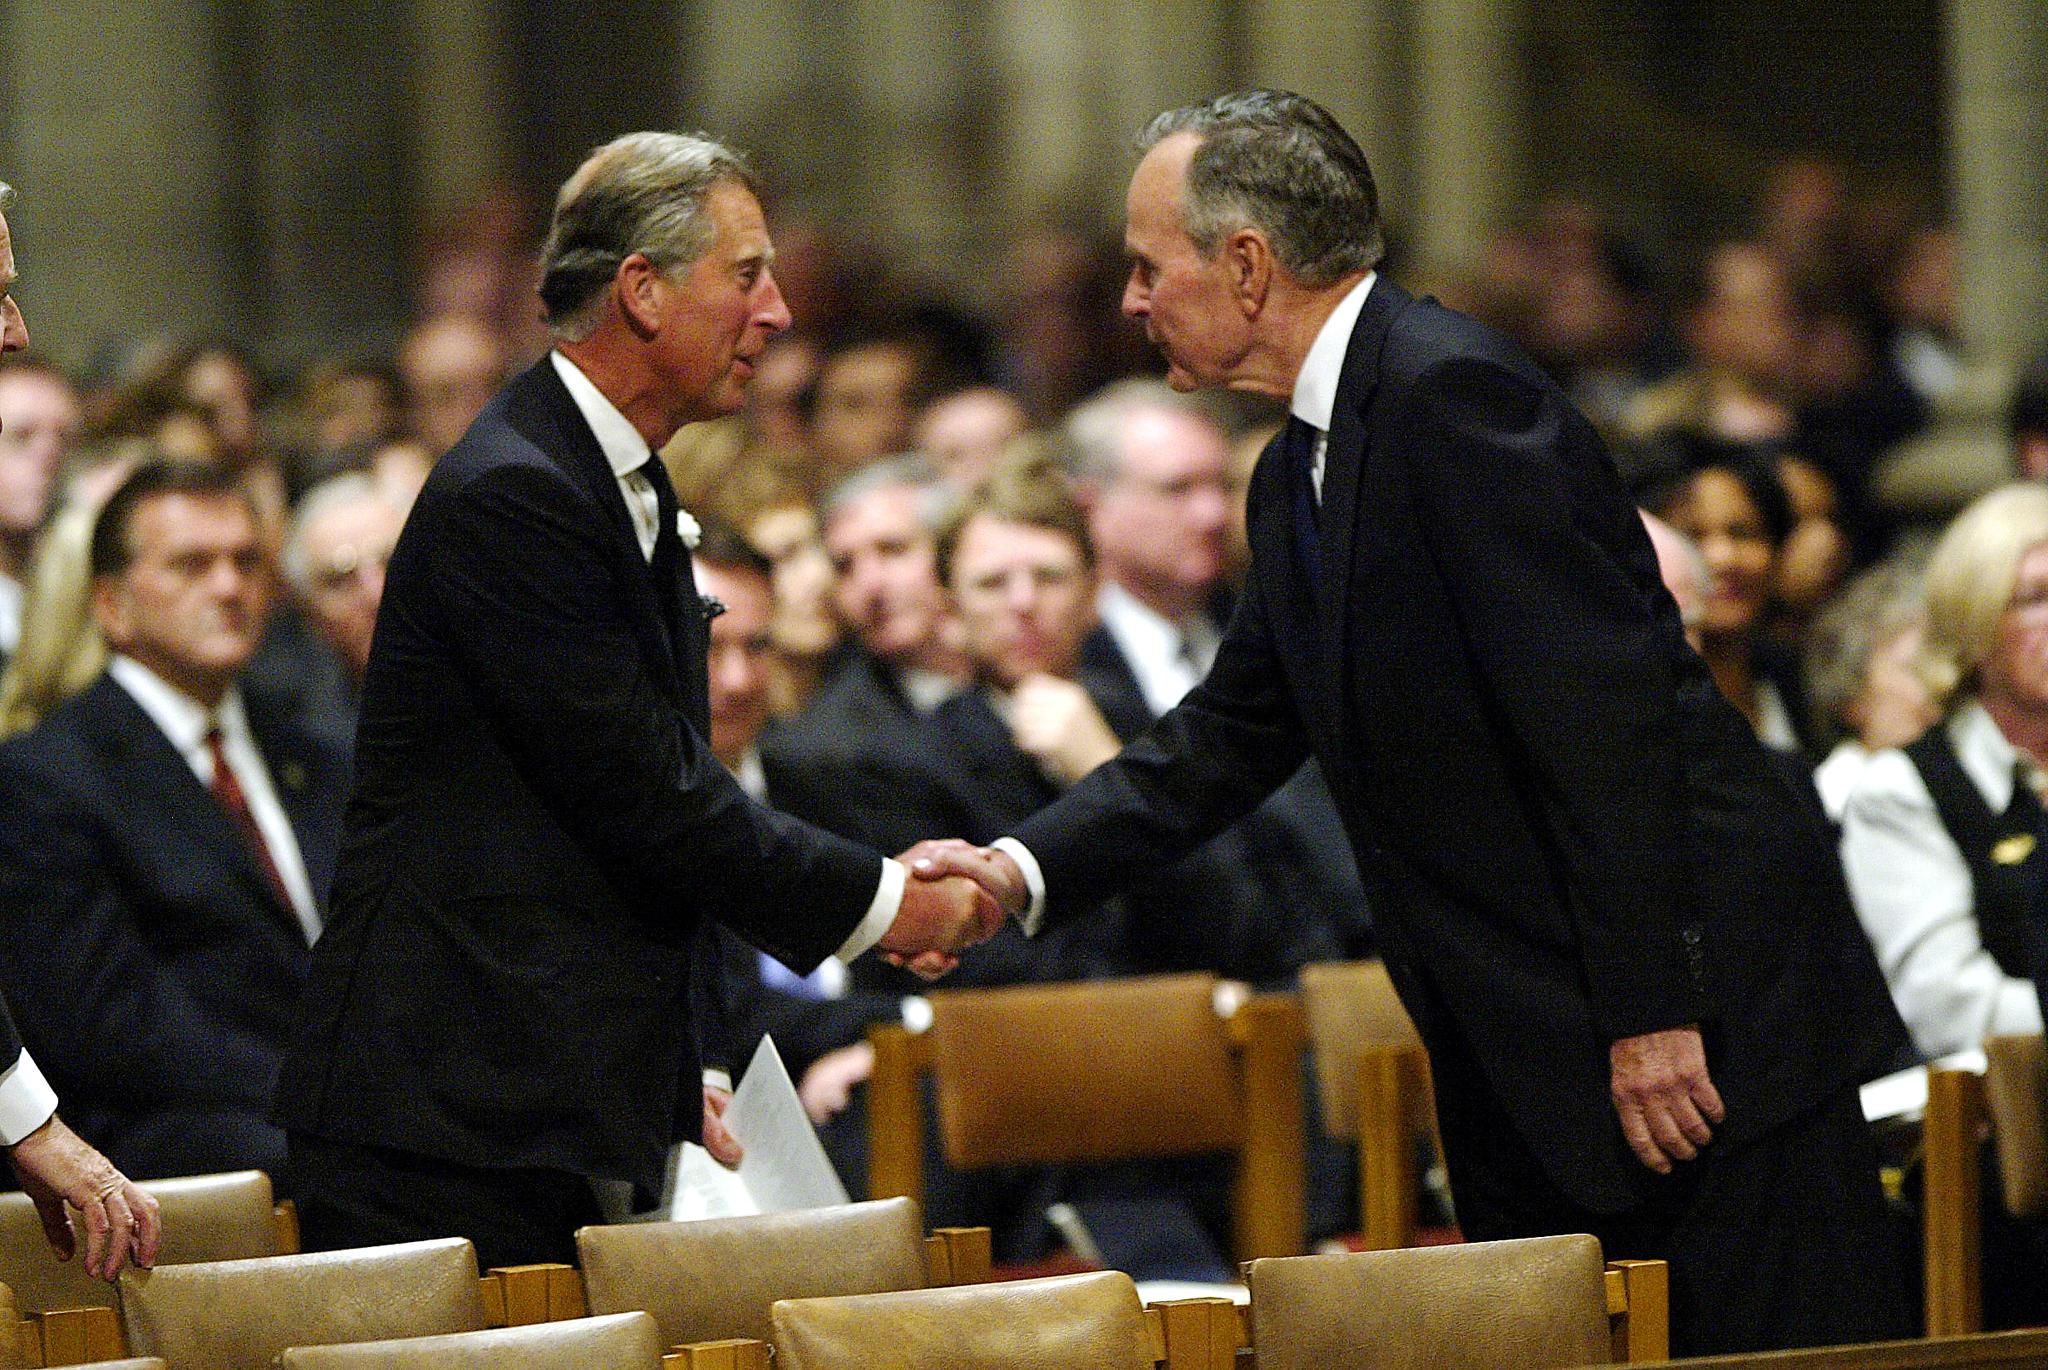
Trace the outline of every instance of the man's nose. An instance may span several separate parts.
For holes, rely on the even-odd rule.
[[[30,341],[24,318],[16,302],[9,297],[0,307],[0,355],[25,349]]]
[[[776,333],[784,332],[792,326],[793,316],[772,273],[764,271],[762,282],[762,299],[756,313],[756,322]]]

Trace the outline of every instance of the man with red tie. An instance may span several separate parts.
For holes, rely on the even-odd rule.
[[[23,1038],[56,1087],[71,1125],[128,1173],[146,1178],[256,1167],[281,1176],[285,1139],[266,1116],[334,865],[348,766],[341,742],[310,733],[239,682],[263,632],[273,580],[252,504],[230,476],[210,468],[153,461],[143,464],[112,496],[97,522],[92,546],[93,612],[112,654],[106,672],[33,731],[0,747],[0,981]]]

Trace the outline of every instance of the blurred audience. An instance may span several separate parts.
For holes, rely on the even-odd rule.
[[[2022,478],[2032,481],[2048,481],[2048,348],[2033,355],[2017,375],[2008,409],[2008,420],[2014,468]]]
[[[1828,816],[1839,824],[1849,797],[1871,756],[1881,751],[1906,747],[1936,721],[1937,714],[1927,690],[1912,666],[1920,651],[1925,615],[1919,569],[1894,559],[1867,570],[1835,597],[1815,620],[1806,640],[1804,663],[1816,738],[1832,748],[1815,772],[1815,783]]]
[[[813,389],[809,422],[809,444],[821,482],[830,482],[874,460],[903,450],[909,445],[912,419],[923,398],[925,380],[920,349],[908,337],[885,335],[858,341],[830,353],[820,366]]]
[[[989,386],[974,386],[942,395],[927,405],[917,419],[913,436],[915,450],[932,462],[951,485],[964,493],[989,477],[1009,457],[1016,455],[1015,444],[1029,431],[1028,417],[1021,403],[1005,391]]]
[[[22,629],[23,595],[30,562],[50,504],[60,466],[78,436],[82,416],[75,393],[60,372],[38,363],[15,360],[0,368],[0,669],[18,649]]]
[[[337,667],[328,699],[314,708],[346,736],[353,736],[357,702],[367,668],[386,567],[405,519],[406,509],[393,502],[368,474],[349,473],[331,478],[310,490],[301,502],[288,529],[283,554],[283,575],[311,632],[332,654]]]
[[[465,315],[443,315],[415,325],[399,347],[397,365],[402,380],[409,431],[436,459],[454,445],[502,384],[507,372],[507,358],[499,339],[481,320]]]

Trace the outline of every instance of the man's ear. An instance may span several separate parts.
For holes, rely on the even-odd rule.
[[[1231,284],[1241,311],[1247,319],[1255,317],[1262,311],[1272,285],[1275,263],[1270,244],[1258,229],[1244,226],[1231,234],[1224,245],[1222,251],[1231,274]]]
[[[637,336],[645,340],[659,331],[660,295],[664,283],[660,270],[643,254],[634,252],[621,263],[615,274],[613,291],[623,318]]]
[[[90,602],[93,616],[103,636],[114,650],[120,650],[130,639],[129,605],[126,590],[117,577],[101,576],[91,583]]]

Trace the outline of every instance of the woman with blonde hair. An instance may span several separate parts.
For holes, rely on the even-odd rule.
[[[0,678],[0,741],[29,730],[62,703],[94,681],[107,664],[107,650],[92,613],[89,551],[97,506],[71,502],[53,518],[41,538],[25,584],[20,644]]]
[[[1925,627],[1914,666],[1942,719],[1913,743],[1873,755],[1850,794],[1843,816],[1843,860],[1857,910],[1917,1047],[1930,1058],[1976,1046],[1989,1034],[2040,1032],[2043,1018],[2034,979],[2048,913],[2048,865],[2040,790],[2048,756],[2048,487],[2014,485],[1983,496],[1954,521],[1937,544],[1925,571]]]

